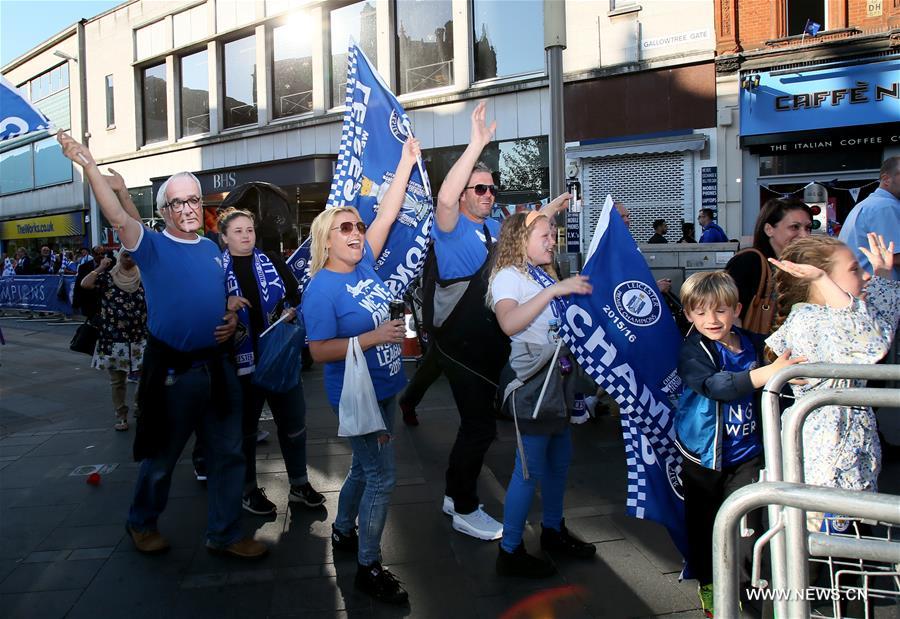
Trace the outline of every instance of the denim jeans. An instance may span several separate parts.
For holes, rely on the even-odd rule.
[[[132,529],[139,531],[156,530],[158,518],[166,506],[174,468],[188,440],[197,427],[202,428],[205,443],[208,474],[208,504],[207,543],[222,547],[242,538],[240,523],[242,490],[245,466],[242,450],[241,415],[241,395],[238,380],[231,366],[227,364],[224,371],[229,409],[221,412],[213,405],[209,372],[205,367],[195,368],[175,377],[176,383],[165,387],[166,410],[153,412],[167,415],[168,429],[168,441],[158,454],[141,462],[132,503],[127,522]]]
[[[381,561],[380,543],[386,520],[391,494],[395,484],[395,458],[393,437],[384,444],[379,444],[378,439],[385,432],[377,432],[349,438],[352,449],[352,460],[350,469],[339,494],[338,510],[335,521],[335,528],[346,535],[352,531],[358,518],[359,526],[359,542],[358,561],[362,566]],[[379,407],[388,435],[392,435],[397,397],[393,397],[379,402]]]
[[[292,389],[284,393],[267,391],[252,383],[252,375],[240,376],[240,381],[243,397],[243,451],[246,462],[246,470],[243,488],[245,495],[257,487],[256,472],[256,452],[258,423],[264,402],[268,402],[276,424],[279,443],[291,486],[307,484],[306,441],[307,436],[305,420],[306,414],[302,380]]]
[[[513,552],[521,543],[526,520],[538,483],[541,483],[542,507],[542,523],[545,528],[559,530],[562,520],[564,495],[568,470],[572,457],[571,430],[567,427],[562,433],[548,435],[521,435],[529,476],[527,481],[523,477],[520,455],[517,450],[514,470],[507,490],[504,506],[502,548],[507,552]]]

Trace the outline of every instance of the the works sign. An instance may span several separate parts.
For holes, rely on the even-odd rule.
[[[84,212],[76,212],[58,215],[35,217],[0,222],[0,239],[51,238],[56,237],[79,236],[84,235]]]
[[[827,129],[891,124],[900,122],[900,59],[815,69],[793,69],[742,75],[740,96],[741,138],[755,136]],[[879,133],[882,138],[889,137]]]

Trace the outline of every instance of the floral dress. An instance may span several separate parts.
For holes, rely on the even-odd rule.
[[[839,308],[803,303],[795,304],[784,324],[765,342],[778,355],[789,349],[793,357],[806,356],[809,362],[867,364],[875,364],[889,351],[900,317],[900,283],[874,276],[868,287],[865,302],[855,297],[847,308]],[[874,412],[868,407],[826,406],[811,413],[803,427],[803,450],[805,483],[855,490],[877,491],[877,480],[881,465],[881,451]],[[791,385],[795,397],[799,398],[815,390],[865,387],[865,380],[843,379],[810,379],[807,385]]]
[[[147,310],[144,289],[141,284],[136,291],[129,293],[116,286],[109,273],[103,273],[97,277],[95,286],[99,293],[101,305],[99,321],[100,334],[91,364],[93,368],[104,370],[116,370],[129,372],[141,370],[146,339]]]

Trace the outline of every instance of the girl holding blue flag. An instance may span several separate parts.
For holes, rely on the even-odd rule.
[[[513,214],[504,221],[498,243],[496,261],[492,268],[488,298],[501,328],[511,339],[510,359],[501,376],[504,406],[516,422],[518,448],[513,474],[507,490],[504,506],[503,531],[496,567],[498,574],[538,578],[550,576],[556,571],[552,563],[526,553],[522,539],[526,518],[537,487],[541,482],[543,507],[541,546],[545,551],[588,559],[595,554],[595,546],[580,539],[566,528],[563,516],[563,500],[572,450],[569,419],[578,375],[571,354],[560,344],[558,332],[567,306],[564,296],[589,294],[592,289],[587,277],[577,275],[557,282],[543,269],[552,262],[555,241],[548,218],[539,212]]]
[[[253,214],[247,211],[230,208],[220,214],[218,224],[220,236],[226,247],[222,256],[230,308],[237,309],[239,323],[234,340],[237,371],[243,394],[243,449],[246,465],[242,505],[245,511],[258,515],[275,514],[276,506],[266,496],[263,488],[257,487],[256,464],[257,427],[264,403],[268,402],[276,424],[279,443],[290,482],[289,502],[297,502],[308,507],[317,507],[324,504],[325,498],[311,486],[307,476],[305,406],[302,381],[298,375],[296,386],[283,393],[274,392],[254,384],[253,378],[261,334],[282,316],[292,321],[300,302],[300,295],[296,279],[280,258],[273,259],[257,248]]]

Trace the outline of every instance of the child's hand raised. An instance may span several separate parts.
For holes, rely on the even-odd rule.
[[[776,359],[769,367],[774,368],[773,374],[779,370],[792,365],[807,362],[807,357],[802,357],[790,358],[791,352],[790,350],[786,350],[783,354]]]
[[[781,270],[799,279],[812,282],[826,276],[826,272],[815,266],[808,264],[795,263],[790,261],[769,258],[768,261]]]
[[[874,275],[886,278],[890,278],[892,274],[894,254],[895,249],[893,240],[886,246],[883,236],[870,232],[867,236],[869,248],[859,247],[860,251],[865,255],[871,264]]]

